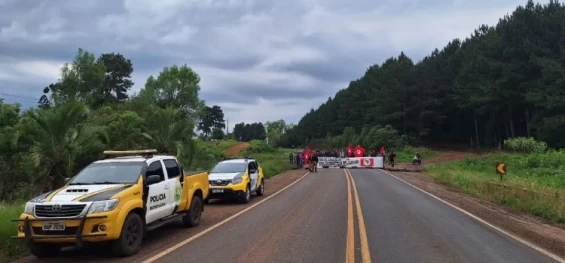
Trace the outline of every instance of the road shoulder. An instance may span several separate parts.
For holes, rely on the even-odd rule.
[[[473,197],[456,190],[437,183],[431,178],[420,173],[410,172],[400,172],[388,171],[392,174],[408,182],[413,185],[457,206],[477,216],[490,223],[539,246],[560,256],[565,258],[565,230],[542,220],[525,214],[506,207],[502,207]]]

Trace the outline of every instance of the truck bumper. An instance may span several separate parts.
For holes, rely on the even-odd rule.
[[[39,219],[28,216],[22,219],[16,219],[11,221],[18,222],[18,236],[12,236],[12,238],[19,239],[24,239],[26,243],[38,242],[53,243],[73,243],[78,247],[82,247],[86,238],[88,242],[105,241],[108,234],[103,232],[97,233],[91,233],[88,230],[86,234],[84,233],[85,226],[93,227],[92,221],[98,220],[99,221],[107,218],[107,215],[103,215],[99,216],[86,216],[74,218],[43,218]],[[39,224],[49,221],[64,221],[70,225],[64,231],[56,232],[43,232]],[[37,230],[41,231],[41,234],[36,234]],[[71,225],[70,222],[74,222]]]
[[[219,189],[213,189],[211,188],[210,190],[209,199],[213,199],[232,198],[236,198],[241,197],[244,195],[244,191],[242,190],[236,190],[228,188],[221,188],[222,192],[219,193],[214,191],[215,190],[221,190]]]

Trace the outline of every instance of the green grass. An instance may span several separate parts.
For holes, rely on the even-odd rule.
[[[551,151],[546,153],[532,154],[490,154],[482,157],[470,158],[458,161],[432,165],[425,168],[425,172],[440,183],[459,189],[473,196],[495,203],[511,207],[520,211],[544,218],[556,223],[565,223],[565,152]],[[502,181],[494,169],[499,161],[507,164],[507,172]]]
[[[421,155],[424,163],[428,160],[432,158],[434,158],[440,155],[440,152],[434,151],[430,149],[422,147],[418,147],[406,146],[404,148],[395,151],[397,155],[397,159],[396,162],[399,163],[411,163],[413,158],[418,151]]]
[[[270,178],[285,171],[289,170],[295,167],[289,163],[288,157],[291,151],[291,150],[282,149],[278,149],[274,152],[268,153],[261,153],[250,155],[254,158],[256,158],[259,164],[263,169],[264,174],[266,178]]]
[[[14,204],[0,203],[0,262],[10,262],[18,257],[20,257],[27,254],[27,251],[23,245],[23,241],[19,240],[9,238],[17,234],[17,224],[10,220],[18,218],[23,211],[23,204]]]
[[[206,142],[202,142],[205,144],[209,147],[214,147],[216,151],[220,152],[224,152],[224,151],[229,149],[239,144],[240,142],[233,140],[229,139],[231,140],[221,140],[213,142],[214,141]]]

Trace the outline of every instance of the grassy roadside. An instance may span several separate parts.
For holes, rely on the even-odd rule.
[[[263,169],[264,174],[266,178],[270,178],[294,167],[289,161],[288,156],[294,150],[288,149],[278,148],[274,148],[268,145],[261,141],[250,141],[250,147],[241,152],[240,156],[248,156],[256,159],[259,164]]]
[[[16,219],[20,215],[23,210],[23,205],[21,204],[13,205],[15,204],[0,203],[0,263],[6,262],[10,262],[18,257],[26,254],[27,252],[21,240],[10,239],[10,237],[17,234],[16,223],[9,221],[12,219]]]
[[[405,146],[404,148],[395,151],[397,155],[397,159],[396,162],[399,163],[411,163],[413,158],[417,152],[421,154],[424,164],[427,160],[438,157],[440,154],[440,152],[435,151],[428,148],[420,147]]]
[[[513,154],[509,153],[499,154],[490,154],[482,157],[472,158],[467,158],[463,160],[432,165],[425,168],[424,172],[442,184],[459,189],[470,195],[495,203],[513,208],[523,212],[543,218],[555,223],[565,223],[565,175],[565,152],[555,151],[550,151],[545,153],[529,154]],[[507,172],[502,181],[495,171],[497,162],[504,162],[507,166]]]

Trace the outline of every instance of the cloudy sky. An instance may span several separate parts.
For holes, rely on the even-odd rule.
[[[338,90],[346,87],[349,81],[359,78],[371,64],[382,63],[386,58],[398,55],[402,50],[416,61],[455,38],[466,38],[480,24],[495,24],[499,18],[523,4],[525,0],[257,0],[0,0],[0,97],[9,102],[18,102],[27,107],[35,106],[43,87],[58,80],[62,63],[70,62],[80,47],[96,54],[118,52],[131,59],[134,65],[134,92],[143,87],[148,76],[157,75],[164,66],[188,64],[201,76],[201,97],[210,105],[218,104],[223,108],[231,128],[235,123],[283,119],[296,123],[311,107],[315,108]]]

